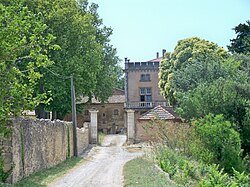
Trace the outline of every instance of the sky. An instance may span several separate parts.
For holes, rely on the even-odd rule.
[[[250,20],[250,0],[152,0],[89,0],[89,2],[93,2],[99,5],[98,12],[103,21],[104,25],[112,28],[113,32],[110,43],[117,49],[117,53],[123,64],[125,56],[131,60],[129,61],[147,61],[156,58],[156,52],[162,53],[162,49],[166,49],[168,52],[172,52],[178,41],[187,38],[196,36],[218,44],[226,49],[230,43],[230,39],[236,38],[235,32],[231,29],[241,23],[246,23],[247,20]]]

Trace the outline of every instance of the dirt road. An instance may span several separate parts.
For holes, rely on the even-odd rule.
[[[63,177],[59,179],[50,185],[50,187],[123,187],[123,167],[126,162],[137,157],[143,154],[139,152],[133,153],[129,153],[126,148],[122,146],[126,141],[126,135],[108,135],[103,142],[102,146],[98,146],[93,148],[90,152],[86,158],[88,161],[79,166],[74,169],[69,173]]]

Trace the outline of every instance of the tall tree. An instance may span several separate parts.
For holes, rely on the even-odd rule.
[[[44,22],[48,25],[49,30],[56,38],[55,42],[61,47],[61,50],[55,51],[49,51],[49,56],[55,62],[47,69],[40,69],[38,70],[44,74],[43,79],[40,79],[39,86],[37,89],[38,92],[45,93],[51,90],[52,101],[47,105],[41,104],[37,109],[38,117],[44,117],[44,109],[52,110],[55,114],[56,112],[58,118],[63,118],[65,114],[71,110],[70,85],[70,81],[66,78],[73,74],[77,97],[81,95],[88,96],[94,95],[102,100],[106,100],[111,93],[115,80],[115,74],[114,67],[117,66],[118,60],[115,49],[109,44],[109,38],[112,33],[111,29],[104,26],[97,12],[98,5],[94,4],[89,5],[87,0],[82,0],[78,1],[72,0],[57,0],[53,1],[47,0],[36,0],[32,1],[28,0],[24,0],[29,7],[36,13],[42,13]]]
[[[47,26],[43,22],[42,14],[35,14],[28,9],[21,1],[5,1],[0,4],[0,23],[1,27],[0,32],[0,107],[0,128],[1,135],[4,135],[6,122],[10,117],[20,115],[24,109],[29,109],[33,110],[35,106],[42,102],[47,102],[46,95],[42,94],[33,95],[37,82],[43,75],[35,70],[40,67],[46,67],[53,63],[49,59],[47,51],[49,50],[53,50],[59,46],[52,44],[53,40],[55,39],[53,35],[47,32]]]
[[[231,42],[231,43],[228,47],[229,51],[234,53],[238,53],[249,54],[250,52],[250,21],[246,21],[246,23],[242,24],[241,23],[233,29],[237,35],[235,39],[230,40]]]
[[[125,79],[123,70],[121,66],[117,66],[116,69],[117,78],[116,81],[116,88],[118,88],[124,90],[125,88]]]
[[[250,93],[250,84],[248,62],[248,57],[244,55],[236,55],[232,56],[224,50],[218,47],[218,46],[207,41],[196,40],[188,40],[188,39],[182,43],[183,45],[178,44],[175,51],[166,55],[161,67],[161,88],[167,96],[172,96],[173,100],[178,112],[183,118],[187,120],[203,118],[210,113],[217,115],[218,114],[223,114],[226,119],[235,124],[235,129],[240,133],[242,140],[242,147],[246,153],[250,151],[249,143],[249,138],[247,138],[246,133],[248,134],[249,125],[247,124],[249,107]],[[187,42],[191,42],[191,44],[185,43]],[[169,89],[163,90],[166,88],[171,88]]]
[[[168,100],[169,104],[174,105],[176,104],[176,91],[173,86],[172,81],[175,75],[175,71],[185,68],[188,64],[192,64],[198,62],[207,62],[212,61],[216,59],[221,59],[230,55],[224,49],[220,47],[217,44],[195,37],[189,38],[179,41],[175,47],[174,52],[170,53],[166,53],[161,63],[160,68],[160,74],[159,72],[160,80],[159,85],[162,93],[164,97]]]

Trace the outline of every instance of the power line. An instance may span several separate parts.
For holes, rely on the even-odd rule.
[[[46,71],[47,70],[51,73],[59,78],[63,79],[67,80],[65,79],[70,79],[71,77],[72,76],[68,76],[68,77],[60,75],[45,67]]]

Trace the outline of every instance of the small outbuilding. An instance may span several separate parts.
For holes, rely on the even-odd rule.
[[[136,124],[136,131],[135,136],[136,142],[147,141],[157,141],[158,137],[157,132],[159,130],[159,126],[156,127],[156,123],[164,122],[175,123],[181,123],[182,121],[180,117],[174,112],[173,107],[167,106],[169,107],[159,105],[154,108],[143,114],[142,115],[137,121]]]

